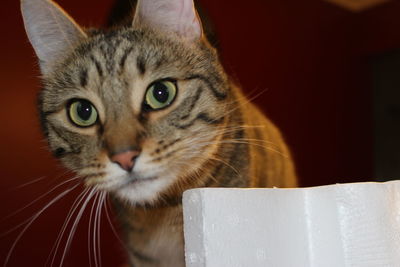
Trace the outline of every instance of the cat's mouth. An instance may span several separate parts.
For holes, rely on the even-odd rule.
[[[142,177],[127,175],[124,177],[119,177],[123,180],[113,186],[108,188],[108,190],[114,193],[123,200],[127,200],[131,203],[143,203],[155,201],[158,197],[159,193],[167,187],[169,183],[168,179],[162,176],[140,176]]]
[[[120,187],[120,188],[128,186],[133,186],[139,184],[145,183],[147,182],[151,182],[157,180],[158,178],[157,176],[147,177],[148,178],[139,177],[135,175],[130,175],[126,182],[123,183]]]
[[[113,176],[107,176],[107,174],[102,172],[102,173],[91,174],[87,174],[83,176],[86,186],[95,186],[99,189],[102,189],[116,191],[125,188],[129,187],[133,187],[155,181],[160,178],[157,176],[152,176],[144,177],[146,176],[141,176],[135,173],[130,173],[123,175]]]

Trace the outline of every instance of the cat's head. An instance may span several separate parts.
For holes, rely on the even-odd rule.
[[[22,0],[22,10],[26,29],[30,40],[38,57],[43,77],[43,87],[39,99],[39,110],[44,131],[52,151],[67,167],[77,172],[84,180],[87,185],[103,190],[114,192],[120,197],[134,203],[153,201],[160,195],[182,188],[185,183],[202,184],[193,180],[199,178],[205,163],[217,152],[217,142],[221,135],[221,128],[226,122],[224,115],[231,101],[227,79],[218,61],[216,52],[209,46],[202,33],[201,25],[191,0],[139,0],[132,27],[103,31],[84,31],[58,6],[50,0]]]

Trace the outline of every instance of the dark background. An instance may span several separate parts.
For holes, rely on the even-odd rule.
[[[354,13],[319,0],[289,1],[275,0],[231,1],[200,0],[201,4],[215,26],[222,59],[227,70],[242,86],[248,94],[266,91],[254,100],[282,130],[293,152],[302,186],[312,186],[336,183],[381,180],[387,179],[391,172],[378,171],[375,166],[388,165],[387,161],[376,164],[386,152],[373,153],[380,147],[376,136],[387,140],[385,132],[379,131],[381,117],[375,116],[380,106],[375,103],[381,88],[389,85],[395,93],[397,89],[396,83],[385,82],[387,77],[397,79],[400,66],[391,59],[400,57],[396,50],[400,48],[400,1],[393,1],[359,13]],[[23,227],[7,234],[8,231],[35,214],[69,185],[62,186],[24,210],[11,217],[6,216],[28,204],[71,176],[51,156],[40,132],[35,105],[37,93],[40,87],[36,58],[25,34],[17,0],[9,0],[3,2],[0,12],[1,59],[0,66],[0,262],[2,262]],[[43,266],[49,254],[70,207],[82,188],[78,188],[40,215],[18,242],[7,266]],[[113,0],[96,1],[61,0],[57,2],[83,26],[100,26],[106,23]],[[66,266],[88,266],[87,232],[89,213],[85,213],[66,260]],[[106,220],[102,220],[102,266],[118,266],[123,263],[123,248],[114,237]],[[400,115],[400,109],[394,107],[393,116]],[[400,121],[393,120],[388,122],[389,128]],[[390,94],[382,98],[394,100],[394,96]],[[55,265],[59,264],[60,252]],[[390,149],[391,143],[385,145]]]

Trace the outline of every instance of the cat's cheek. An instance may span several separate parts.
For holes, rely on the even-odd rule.
[[[164,168],[158,163],[153,162],[153,158],[146,153],[142,153],[137,159],[135,163],[135,165],[133,169],[133,172],[140,176],[144,178],[155,177],[161,178],[165,172]]]
[[[82,177],[85,177],[85,185],[91,187],[95,187],[100,190],[111,191],[115,190],[123,185],[126,181],[127,173],[116,164],[109,162],[104,164],[104,168],[98,171],[102,174],[99,176],[93,175],[91,172],[89,175],[86,173],[81,173]]]

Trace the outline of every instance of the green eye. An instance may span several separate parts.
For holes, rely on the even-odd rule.
[[[93,125],[97,122],[98,116],[97,110],[95,108],[92,104],[92,103],[86,100],[82,99],[75,99],[70,102],[68,109],[68,115],[70,119],[76,126],[83,127],[88,127]]]
[[[155,110],[164,108],[171,104],[175,97],[177,92],[177,88],[175,83],[173,81],[169,80],[161,80],[163,81],[158,81],[153,83],[147,90],[145,98],[145,104],[151,109]]]

